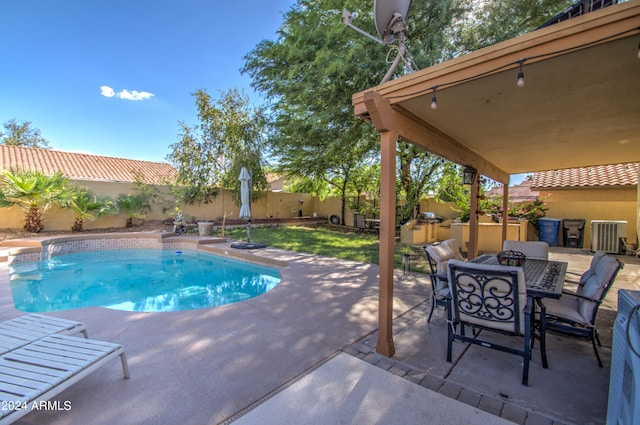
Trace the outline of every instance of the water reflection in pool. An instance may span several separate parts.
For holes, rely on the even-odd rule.
[[[243,262],[196,251],[157,250],[153,249],[124,249],[84,252],[58,256],[38,262],[20,263],[10,266],[11,286],[15,307],[23,312],[47,312],[94,306],[99,306],[128,311],[155,312],[196,309],[224,305],[255,297],[272,289],[281,281],[278,271],[272,268]]]

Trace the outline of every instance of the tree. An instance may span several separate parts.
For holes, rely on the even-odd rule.
[[[51,205],[56,204],[61,205],[68,201],[76,193],[67,178],[60,171],[52,175],[47,175],[39,171],[26,170],[20,171],[5,170],[0,178],[0,207],[9,207],[17,204],[25,213],[25,220],[24,229],[29,232],[38,233],[43,229],[43,215]]]
[[[285,15],[276,40],[262,40],[246,57],[242,72],[251,75],[253,87],[265,94],[270,103],[274,125],[268,139],[279,171],[293,177],[306,177],[315,182],[325,181],[337,188],[345,200],[355,169],[377,160],[379,144],[377,133],[369,123],[354,118],[351,102],[352,94],[377,85],[382,79],[395,52],[393,46],[384,47],[346,27],[341,19],[343,9],[359,13],[359,18],[353,23],[370,34],[376,34],[373,18],[372,2],[367,0],[328,0],[324,1],[298,0]],[[414,0],[407,21],[407,49],[420,68],[428,67],[472,50],[533,29],[571,2],[566,0],[492,0],[471,2],[462,0]],[[405,201],[404,215],[411,216],[420,197],[434,186],[442,164],[439,158],[419,150],[409,143],[397,143],[398,193]],[[400,67],[394,72],[396,77],[408,73],[407,67]]]
[[[133,183],[132,193],[126,194],[119,194],[116,203],[118,209],[126,214],[126,227],[132,227],[134,219],[144,220],[147,213],[151,211],[151,206],[152,202],[158,202],[165,205],[165,199],[161,196],[160,192],[156,186],[149,185],[144,182],[144,177],[141,172],[134,173],[135,179]]]
[[[523,34],[530,31],[534,30],[564,9],[574,4],[576,0],[493,0],[474,4],[460,20],[454,28],[452,36],[454,41],[452,49],[456,55],[465,53],[503,41]]]
[[[119,212],[117,207],[111,199],[107,197],[98,198],[90,193],[86,188],[77,188],[74,196],[62,203],[63,208],[69,209],[73,211],[76,217],[71,230],[75,232],[83,232],[84,219],[93,220],[101,216],[116,214]]]
[[[397,145],[398,169],[398,187],[397,191],[400,196],[406,202],[400,207],[399,213],[402,219],[409,219],[414,217],[418,213],[417,209],[421,197],[428,191],[435,188],[442,172],[443,159],[405,141],[400,141]]]
[[[18,123],[14,118],[4,123],[5,132],[0,132],[0,143],[9,146],[22,146],[34,148],[50,148],[49,143],[46,139],[42,137],[39,129],[31,127],[31,122],[26,121],[22,123]]]
[[[444,202],[453,202],[456,206],[455,210],[460,214],[459,219],[463,222],[469,221],[470,209],[470,192],[468,188],[463,185],[461,172],[458,166],[451,162],[445,162],[439,181],[439,186],[436,191],[437,199]]]
[[[269,188],[263,167],[264,135],[266,122],[262,112],[250,105],[248,97],[234,88],[222,93],[218,99],[214,99],[202,88],[193,94],[198,112],[199,125],[191,127],[182,122],[178,142],[170,146],[171,152],[166,159],[179,170],[178,183],[195,188],[188,192],[190,199],[206,202],[217,192],[212,191],[212,185],[231,189],[235,200],[239,202],[240,184],[238,177],[243,166],[252,172],[254,195]]]
[[[356,169],[351,176],[348,187],[349,192],[354,194],[354,200],[349,206],[352,211],[356,211],[366,215],[379,215],[379,206],[373,205],[369,202],[361,202],[362,195],[368,194],[368,201],[374,201],[379,198],[380,186],[380,163],[366,164]]]
[[[126,227],[128,228],[133,227],[133,219],[143,219],[146,217],[146,213],[150,210],[151,206],[148,198],[143,195],[138,193],[132,194],[119,194],[116,203],[120,211],[125,213],[126,217]]]
[[[351,101],[351,94],[379,84],[387,71],[388,65],[385,61],[388,49],[348,29],[342,22],[342,9],[359,12],[364,18],[358,21],[358,26],[371,33],[375,33],[372,11],[372,2],[363,0],[337,1],[333,0],[319,2],[307,0],[299,0],[286,14],[276,41],[263,40],[246,57],[242,71],[252,77],[254,88],[266,94],[270,101],[274,126],[269,141],[278,171],[293,176],[310,178],[315,181],[324,181],[336,188],[343,200],[342,220],[344,224],[344,207],[351,178],[355,175],[358,168],[378,161],[379,141],[377,133],[370,124],[354,117]],[[425,66],[440,60],[444,52],[434,47],[443,36],[442,31],[461,10],[459,0],[438,1],[416,0],[411,13],[414,18],[409,21],[410,42],[409,49],[419,65]],[[423,191],[412,182],[413,174],[407,174],[404,180],[408,185],[404,191]],[[422,168],[405,162],[402,167],[407,170]],[[400,156],[400,161],[417,158],[414,154]],[[408,71],[400,66],[395,75],[401,75]]]

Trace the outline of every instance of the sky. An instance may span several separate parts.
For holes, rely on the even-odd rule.
[[[250,86],[250,76],[239,73],[246,55],[263,39],[275,40],[284,16],[296,0],[238,0],[232,1],[204,0],[13,0],[0,2],[0,125],[11,119],[21,123],[29,120],[54,149],[60,150],[153,161],[164,161],[169,152],[169,146],[177,141],[180,121],[192,125],[197,123],[193,92],[204,88],[216,99],[222,91],[234,88],[243,91],[257,107],[264,101]]]
[[[252,88],[250,76],[239,73],[246,55],[262,40],[275,40],[284,16],[296,0],[183,0],[179,2],[163,0],[15,0],[0,2],[0,58],[0,125],[13,118],[20,123],[27,121],[57,150],[161,162],[165,161],[171,144],[177,142],[181,120],[191,126],[197,123],[193,92],[204,88],[216,99],[222,91],[234,88],[242,89],[256,107],[264,101]],[[512,176],[511,184],[519,184],[525,175]]]

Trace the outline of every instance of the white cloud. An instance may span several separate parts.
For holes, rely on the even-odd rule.
[[[109,97],[115,97],[126,100],[138,101],[141,100],[150,99],[155,94],[144,91],[130,90],[124,89],[117,93],[109,86],[100,86],[102,96]]]
[[[139,100],[143,100],[148,99],[154,96],[154,94],[145,91],[139,92],[135,90],[130,91],[125,89],[118,93],[117,96],[122,99],[138,101]]]
[[[114,90],[111,87],[107,86],[102,86],[100,87],[101,91],[101,95],[105,96],[106,97],[113,97],[115,94]]]

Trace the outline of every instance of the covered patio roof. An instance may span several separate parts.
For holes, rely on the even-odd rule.
[[[477,51],[414,73],[353,95],[355,114],[372,120],[377,128],[381,123],[375,115],[384,113],[385,125],[393,119],[392,129],[398,131],[400,137],[457,163],[475,166],[483,175],[508,184],[508,174],[640,161],[640,61],[638,55],[640,39],[640,1],[631,1],[577,17]],[[523,59],[524,87],[516,86],[520,58]],[[438,109],[430,109],[434,86]]]
[[[352,100],[356,115],[372,121],[381,136],[381,192],[379,337],[376,350],[390,357],[395,351],[391,334],[393,283],[393,256],[395,239],[395,145],[399,137],[456,163],[476,168],[480,174],[505,184],[505,201],[510,174],[640,161],[640,1],[634,0],[586,14],[474,52],[394,80],[353,95]],[[477,215],[471,213],[469,255],[477,254]],[[478,178],[471,188],[471,211],[477,211]],[[524,88],[515,85],[521,65],[525,81]],[[434,94],[437,100],[437,109],[430,108]]]

